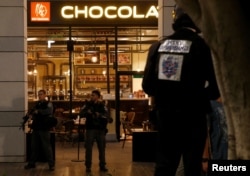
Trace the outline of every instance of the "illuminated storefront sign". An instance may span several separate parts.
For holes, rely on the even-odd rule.
[[[50,2],[31,2],[31,21],[44,21],[42,22],[46,21],[46,22],[50,21]]]
[[[78,6],[63,6],[61,10],[61,14],[63,18],[69,19],[78,18],[89,18],[98,19],[104,17],[108,19],[113,19],[118,18],[122,19],[133,18],[146,18],[153,17],[158,18],[158,14],[157,7],[155,6],[151,6],[146,13],[147,14],[139,14],[137,11],[138,6],[132,6],[134,7],[128,6],[119,6],[121,7],[113,6],[108,6],[104,8],[100,6],[83,6],[85,7],[81,8]]]
[[[28,26],[47,25],[73,25],[77,26],[86,24],[90,26],[91,25],[107,25],[130,25],[133,23],[139,25],[144,25],[157,26],[158,22],[158,7],[157,9],[158,2],[157,0],[147,1],[128,1],[123,2],[111,0],[112,1],[62,1],[56,0],[47,2],[45,1],[36,1],[28,0]]]

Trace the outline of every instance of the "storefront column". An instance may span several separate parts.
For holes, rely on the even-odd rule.
[[[27,34],[27,4],[26,0],[0,0],[0,22],[1,26],[0,31],[0,162],[21,162],[25,161],[26,154],[25,153],[25,136],[23,131],[19,129],[20,124],[24,115],[24,111],[27,110],[27,89],[26,91],[27,83],[26,76],[27,68],[26,51],[27,46],[26,42]]]
[[[173,23],[172,12],[174,10],[175,2],[174,0],[158,0],[159,11],[158,26],[158,34],[159,40],[173,33],[172,24]]]

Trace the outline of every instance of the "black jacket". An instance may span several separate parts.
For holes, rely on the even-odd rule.
[[[106,107],[104,102],[102,101],[95,102],[86,100],[85,103],[85,104],[82,108],[80,112],[80,117],[85,117],[86,119],[86,129],[95,129],[106,130],[107,125],[109,116],[108,113],[108,111]],[[97,117],[96,113],[100,113],[99,114]]]
[[[209,111],[209,99],[216,99],[220,96],[216,81],[210,50],[204,40],[195,32],[187,28],[181,28],[163,40],[152,45],[149,51],[142,84],[144,91],[148,94],[155,97],[155,103],[156,107],[166,107],[182,109],[189,108],[193,108],[205,111]],[[159,78],[159,71],[164,75],[166,79]],[[172,80],[174,74],[178,75],[177,72],[180,73],[176,80]],[[175,62],[179,57],[183,59],[181,63]],[[164,62],[161,58],[167,58]],[[167,70],[163,68],[167,65]],[[160,51],[159,48],[165,48]],[[184,41],[184,45],[180,44]],[[168,45],[163,46],[164,43]]]
[[[51,102],[47,101],[38,101],[32,110],[31,109],[32,119],[33,120],[32,123],[31,128],[34,130],[50,130],[50,129],[53,125],[51,124],[53,116],[53,104]]]

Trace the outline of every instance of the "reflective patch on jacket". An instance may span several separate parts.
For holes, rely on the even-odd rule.
[[[184,40],[174,40],[168,39],[164,41],[160,46],[158,50],[158,52],[163,52],[180,53],[189,53],[191,47],[192,41]]]
[[[181,74],[183,61],[184,56],[183,55],[169,54],[163,54],[163,52],[160,56],[159,62],[158,73],[158,79],[163,80],[169,80],[176,81],[180,81]]]

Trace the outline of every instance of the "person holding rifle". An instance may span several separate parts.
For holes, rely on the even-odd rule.
[[[107,132],[107,122],[111,123],[112,119],[109,117],[107,108],[106,107],[104,102],[100,100],[101,95],[99,90],[93,90],[91,94],[91,99],[86,101],[80,112],[80,117],[85,117],[86,119],[86,125],[85,142],[85,146],[86,150],[85,159],[86,172],[89,173],[91,172],[92,156],[92,149],[94,141],[96,140],[99,153],[99,163],[100,171],[105,172],[109,171],[106,167],[105,154],[106,141],[105,137]]]
[[[56,123],[56,118],[53,117],[53,104],[50,102],[46,100],[46,91],[44,90],[39,90],[38,95],[39,99],[28,115],[32,120],[31,129],[32,129],[31,138],[31,157],[30,157],[27,165],[25,165],[24,169],[29,169],[34,168],[37,166],[35,164],[38,159],[40,147],[40,144],[44,152],[49,166],[49,170],[53,172],[55,163],[53,157],[52,148],[50,142],[50,130]]]

